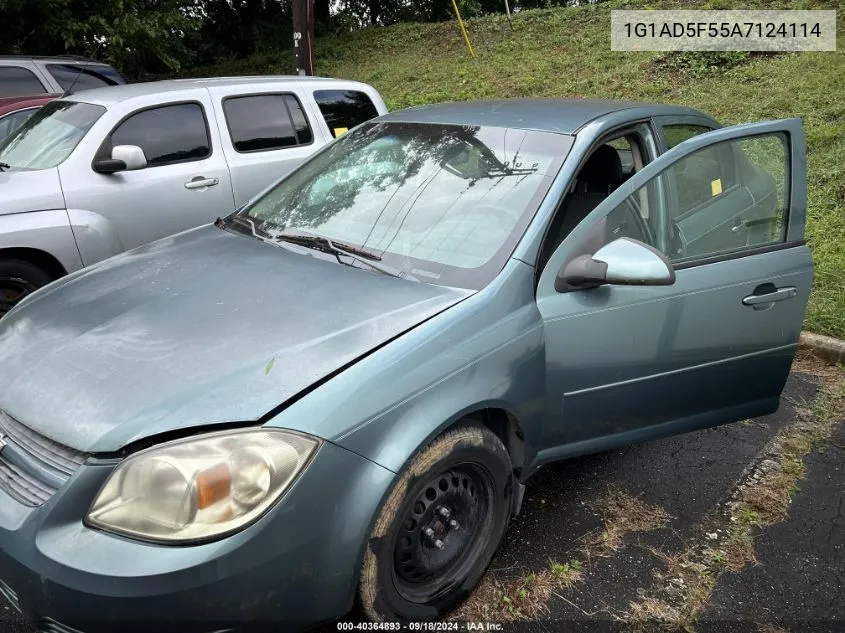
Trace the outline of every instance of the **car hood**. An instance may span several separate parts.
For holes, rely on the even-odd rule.
[[[0,215],[44,210],[65,209],[65,204],[57,168],[38,170],[9,170],[0,172]]]
[[[314,257],[207,226],[155,242],[77,273],[44,288],[0,322],[0,409],[39,433],[83,452],[110,452],[145,437],[195,426],[256,420],[327,376],[468,296],[472,292],[434,286],[378,274]]]

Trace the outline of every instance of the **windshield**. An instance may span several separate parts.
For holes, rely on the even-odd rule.
[[[37,170],[55,167],[66,159],[91,127],[107,111],[104,107],[80,102],[54,101],[47,104],[12,133],[0,146],[0,162],[8,164],[13,169]]]
[[[381,122],[362,125],[320,152],[239,214],[253,221],[256,231],[270,240],[284,233],[325,237],[375,255],[399,275],[431,283],[474,289],[482,287],[498,274],[536,211],[573,142],[569,135],[493,127]]]

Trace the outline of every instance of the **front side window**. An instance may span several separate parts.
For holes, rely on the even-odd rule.
[[[572,136],[504,128],[408,123],[381,123],[363,126],[317,154],[240,214],[253,221],[258,231],[272,238],[285,233],[325,237],[369,252],[391,268],[419,281],[469,288],[481,288],[500,271],[540,203],[571,146]]]
[[[28,108],[10,113],[4,116],[0,117],[0,142],[6,139],[12,131],[13,131],[31,117],[39,108]]]
[[[350,129],[373,118],[377,117],[379,113],[369,97],[363,92],[351,90],[319,90],[314,92],[314,98],[327,125],[333,137],[337,138]]]
[[[721,142],[699,150],[674,163],[637,190],[611,211],[595,228],[601,235],[591,235],[588,241],[600,246],[621,237],[630,237],[648,243],[664,252],[672,262],[683,263],[785,242],[789,201],[790,168],[787,138],[780,133]],[[646,205],[657,212],[659,223],[642,212]],[[723,174],[731,174],[727,182]],[[654,230],[655,225],[663,229]]]
[[[11,97],[44,94],[46,91],[40,80],[36,76],[33,72],[25,68],[17,66],[0,66],[0,97]]]
[[[67,158],[92,126],[107,110],[102,106],[79,102],[53,101],[44,106],[13,132],[0,146],[0,162],[6,163],[13,169],[25,169],[32,170],[52,168],[58,165]]]
[[[47,70],[65,91],[71,90],[75,92],[90,89],[110,86],[123,83],[122,78],[111,68],[107,66],[92,65],[64,64],[47,64]]]
[[[181,103],[143,110],[132,115],[117,126],[110,136],[111,147],[119,145],[132,145],[140,147],[144,152],[149,167],[201,160],[211,154],[211,146],[203,107],[196,103]],[[104,153],[110,154],[110,148]]]
[[[313,139],[311,131],[301,106],[295,96],[288,94],[266,94],[238,97],[231,97],[224,100],[223,107],[234,149],[239,152],[267,151],[311,143]]]

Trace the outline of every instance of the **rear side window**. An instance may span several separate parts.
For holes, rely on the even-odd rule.
[[[123,83],[122,78],[111,68],[107,66],[86,66],[70,64],[47,64],[46,68],[53,77],[60,85],[64,91],[72,90],[76,92],[84,90],[109,86]]]
[[[711,131],[709,127],[695,125],[678,124],[680,125],[668,125],[663,127],[664,138],[667,146],[667,150],[672,148],[681,143],[697,135]]]
[[[289,94],[264,94],[228,98],[224,100],[223,107],[229,131],[235,150],[239,152],[254,152],[275,150],[300,145],[306,145],[312,142],[313,136],[302,108],[296,97]]]
[[[314,97],[333,137],[337,137],[354,127],[379,115],[375,106],[367,95],[361,91],[343,90],[320,90],[314,92]]]
[[[41,94],[47,92],[38,78],[29,70],[25,68],[16,66],[0,66],[0,97],[10,97]]]
[[[202,107],[196,103],[182,103],[144,110],[132,115],[120,124],[111,135],[111,146],[122,145],[134,145],[143,148],[149,167],[200,160],[211,154],[211,148],[205,116]]]

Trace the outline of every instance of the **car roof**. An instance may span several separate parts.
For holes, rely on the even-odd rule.
[[[502,127],[537,130],[568,134],[574,133],[592,120],[620,111],[638,109],[637,117],[648,111],[648,116],[667,115],[691,115],[706,116],[702,112],[687,107],[618,100],[603,100],[568,98],[554,99],[512,99],[456,102],[414,107],[389,113],[380,117],[379,121],[394,121]]]
[[[285,84],[313,83],[315,87],[321,83],[327,85],[362,86],[366,85],[355,81],[296,75],[290,76],[272,75],[270,76],[251,76],[162,80],[121,85],[90,89],[65,98],[65,100],[88,102],[106,106],[137,97],[178,92],[198,88],[253,86],[258,89],[278,87]]]

